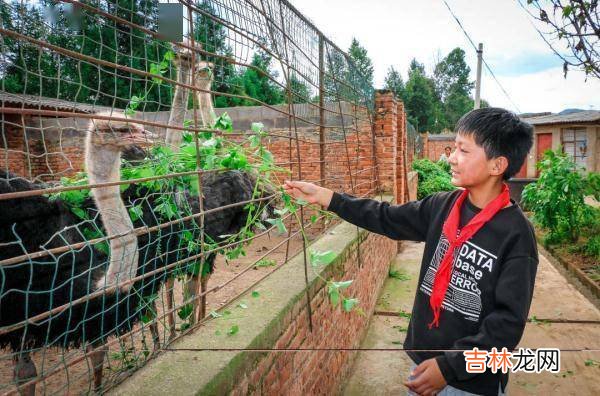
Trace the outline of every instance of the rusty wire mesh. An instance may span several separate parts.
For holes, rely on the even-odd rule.
[[[1,392],[32,391],[34,386],[46,394],[109,389],[166,345],[212,318],[206,313],[225,306],[307,246],[302,234],[316,235],[323,231],[331,219],[313,208],[300,206],[298,218],[280,211],[280,221],[274,223],[282,196],[277,186],[285,178],[305,180],[357,195],[372,195],[378,188],[372,117],[373,89],[346,55],[286,0],[229,0],[179,1],[184,41],[173,41],[161,34],[158,1],[132,0],[48,1],[32,2],[1,0],[0,5],[0,209],[0,346]],[[106,272],[128,260],[135,270],[112,279]],[[263,92],[249,92],[247,78],[261,80]],[[107,363],[96,360],[108,350]],[[276,93],[270,98],[260,94],[267,90]],[[112,202],[102,194],[118,195]]]

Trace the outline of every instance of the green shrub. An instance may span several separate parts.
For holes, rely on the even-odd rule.
[[[457,188],[451,183],[450,168],[449,163],[442,161],[435,163],[427,159],[418,159],[413,162],[412,168],[418,173],[418,183],[417,198],[422,199],[427,196],[440,191],[452,191]]]
[[[584,248],[584,252],[588,255],[600,260],[600,235],[597,234],[592,237],[590,237],[586,244]]]
[[[590,172],[587,177],[586,182],[586,187],[585,194],[593,196],[597,201],[600,201],[600,173],[596,172]]]
[[[556,152],[548,150],[537,166],[540,171],[540,176],[537,181],[526,186],[523,191],[523,199],[525,204],[534,214],[533,218],[536,223],[549,230],[547,242],[552,243],[557,243],[567,240],[572,242],[577,241],[581,230],[590,219],[592,209],[584,203],[585,181],[576,164],[565,154],[557,150]]]

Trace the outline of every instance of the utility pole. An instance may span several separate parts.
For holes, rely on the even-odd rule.
[[[475,98],[474,109],[480,109],[480,102],[481,80],[482,58],[483,48],[483,44],[479,42],[477,53],[477,72],[476,77]]]

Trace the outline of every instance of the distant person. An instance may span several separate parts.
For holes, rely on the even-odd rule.
[[[444,149],[444,153],[442,153],[439,159],[439,161],[449,162],[448,161],[452,150],[450,146],[446,146]]]
[[[516,203],[511,200],[506,181],[519,171],[533,143],[533,128],[511,112],[498,108],[484,108],[470,111],[458,121],[456,128],[455,151],[448,155],[452,183],[464,189],[433,194],[419,201],[396,205],[371,199],[357,198],[309,183],[286,181],[283,189],[296,198],[319,204],[353,224],[396,240],[424,241],[425,246],[414,304],[404,345],[414,363],[406,384],[410,395],[505,395],[509,373],[486,371],[479,373],[468,371],[464,353],[477,347],[480,352],[504,348],[511,352],[520,341],[526,324],[532,298],[538,262],[537,245],[532,225]]]

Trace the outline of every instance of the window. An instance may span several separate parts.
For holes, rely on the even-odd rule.
[[[586,167],[587,155],[587,137],[586,128],[570,128],[568,129],[563,129],[562,134],[562,141],[563,151],[578,165],[582,167]]]

